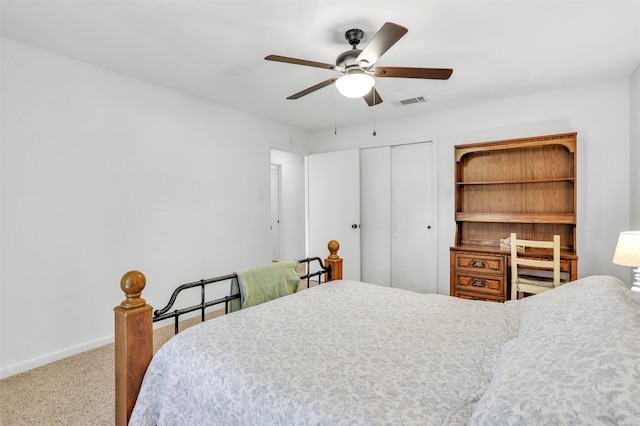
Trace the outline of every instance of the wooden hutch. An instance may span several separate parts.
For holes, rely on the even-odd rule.
[[[577,174],[576,133],[553,135],[455,146],[455,217],[456,227],[455,242],[450,251],[450,290],[452,296],[464,298],[504,302],[510,298],[510,248],[501,248],[500,240],[509,237],[511,232],[516,232],[519,238],[538,240],[551,240],[556,233],[561,237],[561,272],[565,280],[577,280],[576,229],[576,180]],[[525,255],[533,257],[549,257],[551,253],[539,251],[527,251]]]

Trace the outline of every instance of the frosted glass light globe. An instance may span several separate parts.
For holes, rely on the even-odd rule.
[[[339,78],[335,83],[338,90],[343,96],[351,98],[357,98],[362,97],[369,93],[374,85],[375,81],[373,77],[367,74],[361,73],[349,73]]]

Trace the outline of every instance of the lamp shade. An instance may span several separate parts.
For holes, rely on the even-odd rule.
[[[620,233],[618,241],[613,258],[612,262],[619,265],[635,267],[640,267],[640,231],[628,231]]]
[[[351,72],[339,78],[335,83],[338,90],[343,96],[351,98],[357,98],[362,97],[369,93],[374,85],[375,80],[372,76],[359,72]]]

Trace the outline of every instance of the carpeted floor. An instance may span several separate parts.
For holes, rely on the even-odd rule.
[[[112,344],[0,380],[0,425],[5,426],[49,425],[86,426],[113,425],[115,421],[114,407],[115,397],[114,345]],[[154,330],[154,352],[173,335],[173,325]],[[199,317],[181,322],[180,330],[199,322]],[[222,315],[224,310],[207,313],[207,319]],[[305,288],[307,284],[301,283],[299,291]]]
[[[114,348],[112,344],[68,358],[10,377],[0,381],[0,424],[7,425],[114,425]]]
[[[114,413],[115,397],[114,344],[105,346],[0,380],[0,426],[45,425],[86,426],[113,425],[115,421]],[[169,338],[173,335],[173,325],[154,330],[154,352]],[[181,330],[198,321],[194,319],[181,323]],[[220,313],[214,312],[207,317],[216,316]]]

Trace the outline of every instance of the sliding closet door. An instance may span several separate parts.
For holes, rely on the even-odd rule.
[[[361,209],[362,227],[361,231],[362,275],[363,281],[385,286],[391,286],[421,292],[437,292],[436,234],[434,229],[435,205],[435,170],[433,142],[364,149],[360,152],[361,185]]]
[[[361,181],[360,185],[361,207],[361,244],[362,266],[361,271],[362,281],[389,287],[391,283],[391,161],[391,147],[385,147],[362,149],[360,153],[360,165]]]
[[[437,283],[436,234],[434,229],[435,207],[435,190],[434,155],[433,142],[399,145],[391,147],[391,286],[424,293],[437,293]]]
[[[311,256],[319,256],[324,259],[328,255],[327,244],[330,240],[337,240],[340,244],[339,255],[344,259],[343,268],[343,279],[360,280],[360,172],[359,149],[341,151],[310,155],[308,165],[309,187],[308,191],[309,197],[309,247]]]

